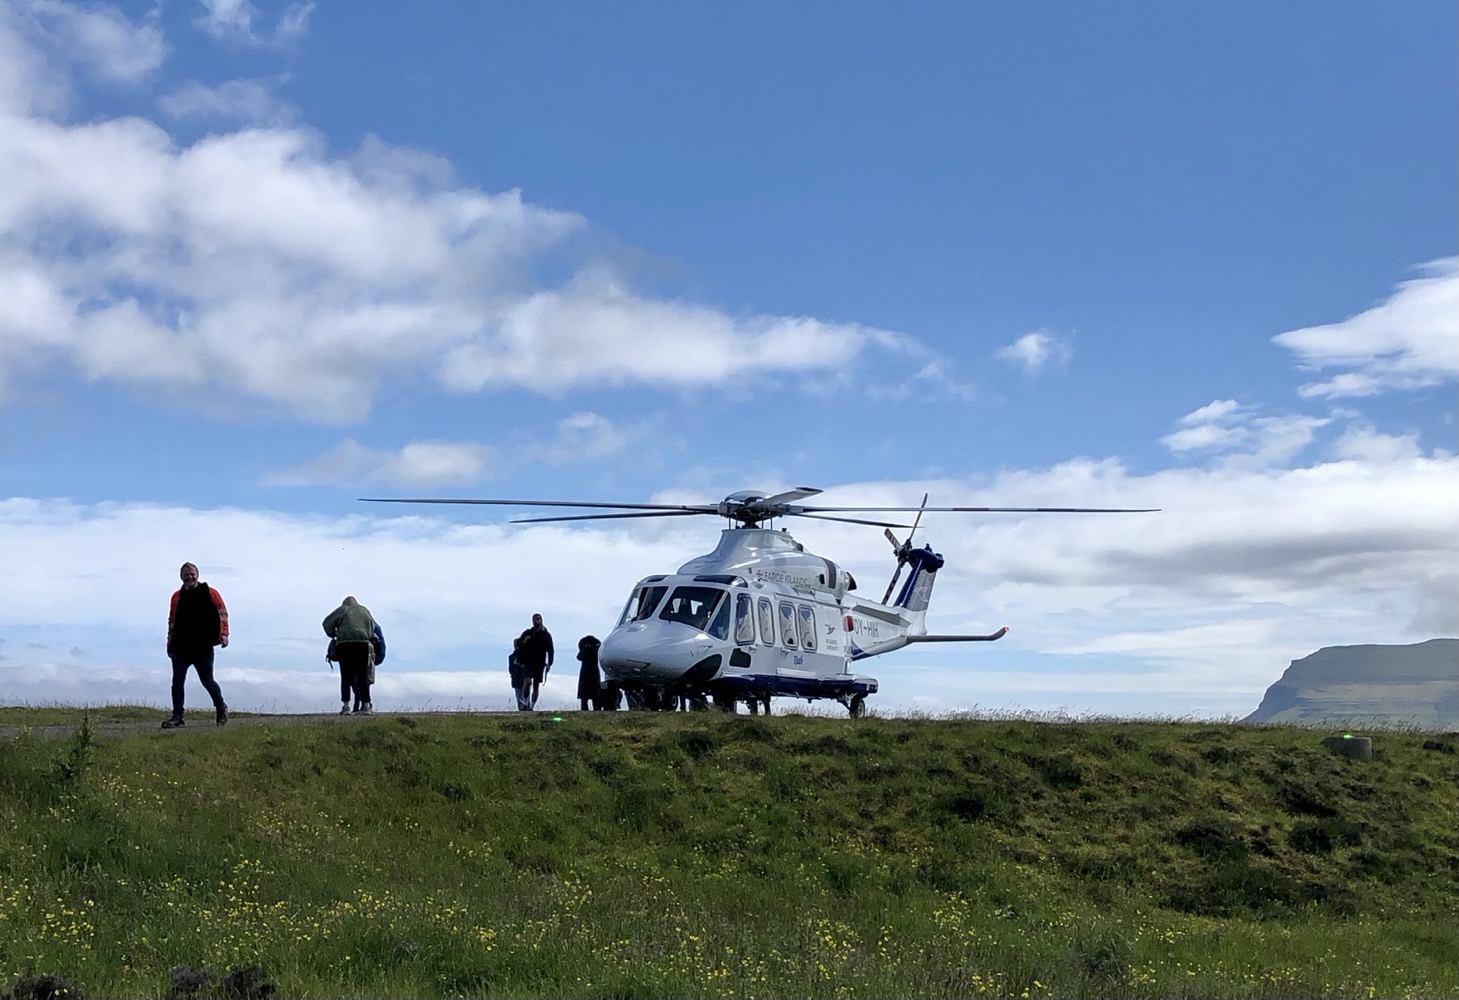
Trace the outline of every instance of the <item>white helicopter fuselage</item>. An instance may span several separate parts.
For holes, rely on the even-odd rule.
[[[782,696],[837,699],[847,704],[878,691],[877,679],[852,673],[855,660],[900,648],[924,633],[926,598],[940,560],[927,551],[928,560],[918,562],[896,602],[887,605],[854,596],[855,580],[832,561],[808,552],[788,532],[756,527],[724,529],[715,551],[686,562],[676,573],[647,577],[636,585],[618,621],[601,646],[600,662],[607,677],[624,688],[713,697],[720,704]]]

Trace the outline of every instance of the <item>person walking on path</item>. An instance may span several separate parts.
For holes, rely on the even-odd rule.
[[[373,711],[370,694],[371,672],[374,649],[375,622],[369,610],[352,596],[346,596],[340,606],[326,616],[322,623],[324,633],[334,640],[335,651],[341,674],[342,715],[349,712],[348,693],[354,694],[354,713],[370,715]]]
[[[375,667],[384,661],[386,654],[386,647],[382,629],[379,623],[375,621],[371,646],[372,654],[367,666],[367,681],[372,688],[375,683]],[[352,672],[341,667],[339,672],[341,709],[339,714],[349,714],[351,710],[351,699],[356,690],[351,678]],[[339,658],[337,641],[331,638],[326,654],[326,661],[333,665]],[[362,704],[356,697],[352,709],[357,712],[362,711]]]
[[[577,658],[580,664],[577,692],[581,710],[586,711],[597,707],[601,694],[601,679],[599,671],[599,658],[600,640],[592,635],[586,635],[579,640]]]
[[[524,689],[530,684],[529,708],[534,710],[540,693],[540,688],[554,661],[553,639],[549,631],[544,627],[542,615],[538,612],[532,616],[532,626],[521,634],[516,654],[524,672]]]
[[[219,592],[200,580],[198,567],[193,562],[185,562],[180,569],[181,588],[172,595],[169,610],[166,649],[172,668],[172,715],[161,724],[165,730],[184,726],[185,681],[189,667],[193,667],[214,705],[217,725],[224,725],[228,720],[228,709],[214,675],[214,646],[227,648],[229,641],[229,620],[226,606]]]

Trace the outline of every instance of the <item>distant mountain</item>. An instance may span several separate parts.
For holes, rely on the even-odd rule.
[[[1459,730],[1459,639],[1442,638],[1409,645],[1361,645],[1325,647],[1306,657],[1292,661],[1280,679],[1268,688],[1258,708],[1243,721],[1260,722],[1398,726],[1447,731]]]

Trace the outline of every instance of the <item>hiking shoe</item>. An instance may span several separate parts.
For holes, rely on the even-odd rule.
[[[182,727],[184,723],[183,717],[174,715],[161,723],[161,729],[170,729]]]
[[[216,708],[216,724],[221,727],[228,722],[229,716],[226,704]]]
[[[359,710],[361,714],[371,715],[374,714],[372,703],[366,703],[363,704]]]
[[[351,710],[349,705],[347,704],[343,704],[338,714],[343,715],[349,714]]]

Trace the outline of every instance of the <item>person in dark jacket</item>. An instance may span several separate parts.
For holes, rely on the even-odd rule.
[[[581,710],[585,711],[596,708],[601,692],[601,680],[599,670],[599,658],[600,640],[591,634],[579,639],[577,658],[580,664],[577,692]]]
[[[544,627],[542,615],[538,612],[532,616],[532,626],[521,634],[516,656],[524,672],[523,688],[530,684],[530,693],[528,697],[529,708],[535,709],[541,686],[554,661],[553,639],[549,631]]]
[[[169,611],[166,650],[172,664],[172,715],[161,724],[164,729],[183,727],[185,684],[188,668],[194,667],[215,708],[216,723],[221,726],[228,722],[228,711],[219,686],[214,677],[214,646],[227,647],[229,643],[229,622],[227,608],[219,592],[200,580],[198,566],[186,561],[180,568],[181,588],[172,595]]]
[[[340,715],[348,712],[348,691],[354,694],[354,713],[370,715],[373,711],[370,695],[374,655],[375,622],[369,610],[352,596],[346,596],[339,607],[324,618],[322,625],[325,633],[334,640],[335,653],[340,666],[342,706]]]
[[[530,682],[519,658],[519,652],[523,638],[519,635],[514,641],[513,650],[508,659],[509,678],[514,693],[516,708],[523,711],[530,709]]]
[[[375,666],[383,662],[386,655],[386,647],[382,627],[377,620],[374,624],[374,632],[371,644],[372,655],[368,663],[367,679],[372,688],[375,683]],[[340,673],[340,699],[342,704],[339,715],[349,714],[351,710],[351,698],[355,691],[355,687],[351,680],[351,672],[341,668]],[[332,664],[338,660],[338,643],[331,638],[326,654],[326,660]],[[354,712],[362,712],[363,704],[356,698],[353,707]]]

